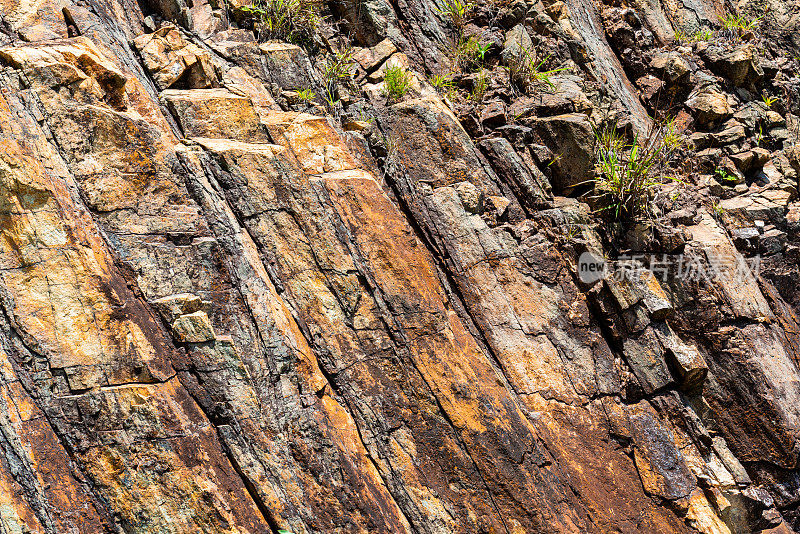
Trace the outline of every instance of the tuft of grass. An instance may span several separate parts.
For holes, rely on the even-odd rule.
[[[474,85],[469,97],[469,99],[475,102],[481,102],[488,90],[489,82],[488,76],[488,71],[484,69],[481,69],[476,77]]]
[[[353,51],[351,46],[347,46],[340,51],[335,52],[326,62],[324,72],[325,79],[333,79],[350,78],[353,74],[353,69],[355,64],[353,58]]]
[[[398,65],[387,66],[384,75],[384,94],[392,100],[398,100],[404,96],[409,90],[411,86],[411,81],[410,74],[402,67]]]
[[[509,66],[509,72],[512,83],[515,83],[525,91],[529,89],[544,86],[554,91],[557,88],[550,78],[557,73],[566,70],[566,68],[559,68],[547,70],[542,69],[551,56],[549,55],[540,61],[529,50],[525,49],[520,58]]]
[[[442,7],[436,9],[437,13],[449,19],[460,35],[463,31],[463,29],[474,7],[474,3],[461,0],[442,0]]]
[[[771,97],[767,94],[763,94],[762,96],[762,100],[767,107],[767,108],[771,109],[773,104],[779,99],[776,97]]]
[[[685,143],[685,138],[677,130],[674,116],[673,118],[669,118],[663,122],[659,129],[660,131],[661,141],[664,145],[667,151],[673,152],[683,147]]]
[[[452,99],[455,94],[456,87],[451,74],[448,73],[443,75],[434,75],[429,78],[429,83],[442,95]]]
[[[737,177],[728,173],[725,169],[721,168],[715,168],[715,172],[720,178],[723,182],[728,183],[737,182]]]
[[[348,46],[342,50],[334,53],[325,60],[323,68],[323,86],[325,91],[324,98],[330,109],[334,108],[339,101],[336,95],[336,88],[341,81],[350,79],[353,75],[354,64],[352,47]]]
[[[645,138],[635,137],[629,142],[614,126],[594,131],[598,147],[596,164],[595,197],[598,207],[597,211],[609,214],[614,221],[625,223],[630,223],[646,217],[651,213],[651,205],[657,189],[663,180],[680,181],[675,178],[664,176],[664,172],[670,165],[678,148],[682,145],[682,141],[675,131],[673,123],[668,123],[654,128]]]
[[[720,17],[720,22],[723,34],[730,39],[741,40],[746,33],[755,32],[757,27],[765,16],[760,16],[753,19],[748,19],[742,15],[737,15],[729,13],[724,16]]]
[[[569,224],[568,226],[568,230],[564,238],[566,242],[571,242],[581,235],[582,231],[581,227],[577,225]]]
[[[688,35],[682,30],[679,29],[675,31],[675,40],[684,44],[690,44],[703,41],[711,41],[714,37],[714,32],[708,29],[699,29],[692,35]]]
[[[302,90],[297,90],[297,94],[299,99],[304,102],[309,102],[313,100],[316,96],[316,94],[313,90],[309,89],[304,89]]]
[[[714,37],[714,31],[707,29],[700,29],[695,32],[694,38],[694,42],[706,41],[711,41]]]
[[[253,0],[250,5],[238,9],[248,18],[259,36],[261,40],[278,39],[301,45],[309,45],[314,42],[316,31],[323,20],[316,13],[310,0]]]
[[[724,209],[717,200],[712,203],[712,215],[716,221],[722,223],[724,216],[726,213],[725,207]]]
[[[451,56],[455,65],[463,71],[477,70],[485,64],[486,55],[491,46],[491,43],[481,44],[478,38],[474,36],[467,38],[462,37],[457,40],[456,44],[452,46]]]

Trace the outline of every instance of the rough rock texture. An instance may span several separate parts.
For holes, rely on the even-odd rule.
[[[476,4],[467,26],[456,31],[436,1],[335,3],[315,7],[328,16],[313,47],[266,41],[230,14],[247,2],[97,0],[23,3],[2,1],[0,43],[0,528],[2,533],[481,533],[586,532],[731,534],[800,531],[800,230],[798,125],[798,3],[782,3],[764,20],[759,45],[721,32],[717,42],[676,43],[675,37],[718,26],[724,5],[710,0],[602,5],[581,0]],[[595,127],[608,119],[633,133],[647,131],[654,113],[669,113],[693,144],[685,189],[661,208],[651,241],[632,227],[622,248],[582,195],[595,177]],[[581,252],[611,257],[633,252],[678,253],[695,266],[722,265],[733,271],[743,258],[760,257],[761,277],[660,277],[610,261],[617,276],[586,284],[577,277]],[[489,43],[483,69],[492,75],[480,94],[481,72],[460,72],[453,93],[440,95],[428,77],[461,68],[448,51],[457,35],[475,35]],[[523,95],[500,64],[513,68],[533,48],[538,61],[558,60],[569,69]],[[399,98],[386,95],[387,65],[408,65],[410,90]],[[352,71],[331,79],[331,58],[348,56],[343,35],[353,37]]]

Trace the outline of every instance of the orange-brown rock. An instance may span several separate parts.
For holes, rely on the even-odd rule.
[[[479,140],[450,100],[441,98],[425,79],[450,61],[440,52],[452,32],[434,2],[366,2],[362,11],[328,6],[343,27],[358,21],[352,78],[364,84],[357,90],[328,80],[333,51],[349,56],[334,29],[322,30],[317,44],[260,43],[245,21],[230,21],[226,3],[176,0],[67,3],[3,3],[0,91],[0,532],[18,533],[507,533],[691,533],[791,532],[799,524],[800,341],[793,294],[767,277],[735,278],[743,250],[730,226],[759,222],[759,246],[791,264],[795,198],[791,151],[760,162],[776,180],[753,196],[731,198],[726,218],[701,206],[681,218],[682,253],[697,266],[724,265],[718,277],[658,279],[649,271],[592,284],[581,281],[576,267],[581,252],[612,250],[593,212],[570,195],[596,174],[592,130],[596,100],[609,95],[636,132],[649,122],[616,53],[599,31],[598,6],[576,0],[542,7],[516,2],[497,13],[498,28],[563,39],[584,79],[559,81],[580,97],[580,106],[519,123],[477,124]],[[702,1],[700,6],[637,6],[652,33],[665,40],[718,6]],[[719,79],[696,93],[720,98],[710,112],[692,99],[703,124],[744,113]],[[398,97],[386,94],[388,66],[411,69],[409,93]],[[488,93],[496,102],[514,95],[496,84]],[[304,105],[286,92],[312,91]]]

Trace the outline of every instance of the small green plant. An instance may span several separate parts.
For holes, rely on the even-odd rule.
[[[651,214],[651,203],[657,188],[663,179],[680,182],[676,178],[664,176],[664,172],[670,165],[679,145],[669,138],[675,134],[669,131],[674,127],[662,125],[654,128],[646,138],[640,138],[637,134],[630,143],[614,126],[594,131],[598,147],[598,157],[596,165],[595,196],[598,206],[597,211],[609,214],[616,222],[633,222]]]
[[[475,7],[473,3],[462,0],[442,0],[443,6],[437,10],[437,13],[449,19],[460,35],[472,10]]]
[[[313,90],[309,89],[305,89],[301,90],[297,90],[298,99],[304,102],[309,102],[313,100],[316,96],[316,94]]]
[[[685,142],[685,137],[678,132],[674,116],[673,118],[669,118],[663,122],[659,128],[661,132],[661,141],[668,152],[673,152],[684,146]]]
[[[715,168],[715,172],[723,182],[731,183],[737,181],[737,177],[729,173],[723,168]]]
[[[454,64],[460,69],[465,70],[475,70],[480,68],[484,65],[487,53],[491,46],[491,43],[481,44],[478,38],[474,36],[467,38],[461,36],[458,40],[453,48],[452,55]]]
[[[336,52],[326,59],[323,68],[323,86],[325,90],[324,98],[326,102],[331,109],[335,107],[339,100],[336,96],[336,88],[341,81],[352,78],[354,64],[352,47],[348,46],[342,50]]]
[[[723,208],[717,200],[712,203],[712,215],[718,222],[722,222],[723,217],[726,212],[725,208]]]
[[[764,140],[763,127],[760,123],[758,129],[755,136],[756,146],[760,148]]]
[[[481,69],[475,79],[474,85],[470,94],[469,99],[475,102],[481,102],[486,94],[489,84],[488,73],[485,69]]]
[[[448,73],[443,75],[435,75],[429,78],[429,83],[442,95],[452,99],[455,93],[455,84],[452,78],[452,75]]]
[[[557,73],[566,70],[566,68],[559,68],[547,70],[543,70],[544,66],[550,58],[550,54],[542,60],[538,61],[535,55],[525,48],[520,57],[511,63],[509,70],[511,81],[519,86],[526,91],[531,88],[543,85],[554,91],[557,88],[550,78]]]
[[[582,231],[580,227],[581,226],[570,224],[568,228],[568,231],[565,236],[565,242],[571,242],[576,238],[581,235]]]
[[[751,20],[749,20],[742,15],[737,15],[730,13],[720,18],[720,23],[723,30],[723,34],[730,38],[738,40],[742,39],[744,35],[750,32],[754,32],[763,18],[763,15]]]
[[[326,61],[324,71],[324,77],[327,79],[335,79],[350,78],[353,73],[354,62],[353,57],[353,51],[351,46],[347,46],[340,51],[334,52],[332,56]]]
[[[384,75],[384,94],[393,100],[398,100],[404,96],[409,90],[411,86],[411,81],[410,74],[402,67],[398,65],[391,65],[386,67]]]
[[[684,44],[690,44],[702,41],[710,41],[714,36],[713,31],[706,29],[699,29],[692,35],[687,35],[682,29],[677,29],[675,32],[675,40]]]
[[[306,45],[313,43],[317,29],[321,22],[321,18],[316,13],[310,0],[253,0],[250,5],[238,9],[248,18],[262,40],[276,39],[285,40],[297,44]]]
[[[702,41],[706,42],[712,40],[714,36],[714,32],[709,29],[700,29],[695,32],[694,37],[694,42],[700,42]]]
[[[341,101],[337,95],[335,91],[326,90],[323,96],[323,98],[329,109],[329,110],[334,111],[340,103]]]
[[[779,99],[776,97],[771,97],[767,94],[763,94],[762,96],[762,100],[767,107],[771,109],[773,104]]]

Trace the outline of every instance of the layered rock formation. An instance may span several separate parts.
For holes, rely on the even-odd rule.
[[[579,1],[472,5],[470,23],[457,32],[435,1],[338,3],[314,6],[327,17],[311,47],[257,38],[236,3],[166,1],[3,2],[0,91],[0,373],[0,533],[279,533],[351,532],[466,533],[605,532],[788,533],[800,528],[800,326],[798,322],[798,110],[797,4],[775,4],[755,34],[726,38],[717,18],[728,10],[714,2],[595,4]],[[581,195],[595,175],[594,129],[604,120],[645,133],[657,112],[671,113],[691,146],[681,185],[671,184],[652,229],[633,224],[620,239]],[[633,253],[676,254],[696,266],[736,266],[746,257],[761,258],[761,277],[658,277],[648,271],[584,284],[578,275],[578,257],[586,251],[613,259]],[[448,45],[458,32],[491,44],[482,73],[458,71],[455,93],[440,95],[429,78],[455,69]],[[554,72],[550,88],[516,91],[503,62],[533,48],[568,70]],[[401,99],[387,96],[385,76],[392,64],[408,69],[411,88]],[[679,41],[703,27],[720,31],[718,40]],[[330,78],[331,57],[348,61],[347,75]]]

